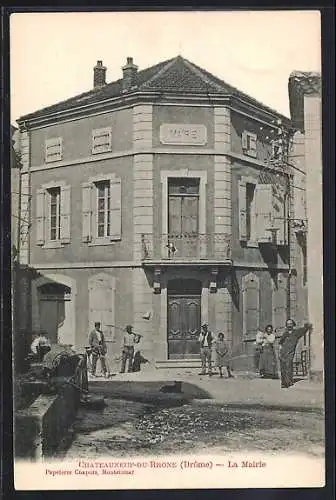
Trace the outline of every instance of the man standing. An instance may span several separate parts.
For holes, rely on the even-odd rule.
[[[255,347],[254,359],[255,369],[256,373],[259,374],[259,370],[260,360],[263,344],[265,336],[264,332],[258,330],[256,334]]]
[[[280,349],[280,357],[281,379],[281,388],[288,388],[293,385],[293,360],[297,344],[300,338],[313,326],[309,323],[305,323],[303,327],[299,328],[295,328],[296,324],[294,320],[288,319],[286,322],[286,327],[285,331],[279,341]]]
[[[125,329],[125,334],[123,338],[122,351],[122,362],[121,369],[120,373],[125,373],[126,363],[128,360],[128,372],[132,372],[132,368],[134,352],[134,348],[135,344],[139,343],[140,339],[140,335],[134,333],[132,325],[127,325]]]
[[[92,351],[91,372],[94,377],[96,374],[96,369],[98,357],[100,359],[102,370],[106,378],[108,375],[108,370],[107,370],[105,357],[107,352],[107,348],[103,332],[101,330],[101,326],[100,322],[95,322],[95,328],[91,332],[89,336],[89,344]]]
[[[212,374],[212,344],[214,340],[214,337],[212,333],[208,328],[208,326],[205,322],[201,327],[201,332],[199,337],[200,347],[200,353],[202,365],[202,370],[200,375],[206,375],[206,365],[208,362],[208,373],[210,377]]]

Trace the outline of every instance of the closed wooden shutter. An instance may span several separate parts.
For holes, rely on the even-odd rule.
[[[245,340],[250,340],[255,339],[257,331],[259,327],[259,280],[257,276],[251,273],[243,277],[242,284],[242,292],[243,314],[243,335]]]
[[[62,243],[70,243],[70,234],[71,216],[70,218],[71,212],[71,186],[62,186],[61,189],[60,204],[61,202],[60,219],[60,234]]]
[[[122,225],[121,200],[121,178],[116,178],[110,181],[110,187],[110,239],[113,240],[120,240],[121,238]]]
[[[239,181],[238,188],[239,213],[239,237],[240,241],[247,241],[247,213],[246,190],[246,182],[242,181]]]
[[[274,227],[278,229],[276,232],[278,245],[287,245],[287,230],[286,226],[287,222],[286,213],[286,206],[285,189],[281,186],[274,186],[273,192],[273,196],[272,205],[273,215]]]
[[[247,150],[248,148],[248,139],[246,131],[245,130],[242,134],[242,148],[243,150]]]
[[[107,340],[110,340],[114,338],[114,299],[113,278],[109,276],[96,276],[89,279],[89,327],[91,331],[94,327],[94,323],[98,320],[101,324],[101,328]]]
[[[91,241],[92,237],[92,198],[91,200],[92,194],[92,186],[90,183],[82,184],[82,241],[87,242]]]
[[[46,193],[44,189],[39,189],[36,193],[36,245],[44,245],[45,241],[45,198]]]
[[[273,186],[270,184],[257,184],[255,190],[255,205],[256,229],[257,241],[260,243],[265,243],[272,242],[272,231],[269,230],[273,228]]]
[[[273,283],[272,298],[272,320],[273,328],[280,331],[285,327],[287,316],[287,278],[282,273],[277,275],[275,283]]]

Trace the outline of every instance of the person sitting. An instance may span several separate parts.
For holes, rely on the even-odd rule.
[[[36,333],[31,344],[30,349],[34,359],[39,362],[40,362],[44,359],[45,354],[49,352],[51,348],[51,344],[47,334],[46,332],[41,332],[37,334]]]

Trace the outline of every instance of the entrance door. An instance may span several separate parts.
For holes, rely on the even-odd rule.
[[[193,359],[199,357],[199,347],[198,338],[200,330],[201,320],[201,296],[200,283],[195,280],[176,280],[174,283],[179,286],[168,286],[168,359]]]

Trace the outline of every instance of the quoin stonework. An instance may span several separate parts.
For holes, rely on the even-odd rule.
[[[93,90],[19,118],[21,161],[21,226],[20,261],[36,270],[36,276],[31,283],[31,321],[33,331],[47,330],[52,341],[84,347],[95,321],[100,321],[108,344],[108,355],[111,359],[119,349],[124,326],[130,324],[143,335],[141,349],[153,367],[190,367],[199,364],[198,336],[201,324],[207,322],[213,332],[223,331],[231,344],[234,369],[252,369],[255,336],[258,329],[271,322],[280,336],[289,315],[299,322],[307,319],[307,284],[308,280],[306,192],[310,177],[309,130],[296,120],[296,113],[301,113],[301,104],[294,104],[293,121],[251,98],[183,57],[179,56],[140,71],[130,56],[121,70],[121,79],[106,83],[106,68],[100,60],[93,69]],[[305,98],[304,109],[308,122],[316,102]],[[303,350],[309,359],[309,338],[300,342],[298,358]]]

